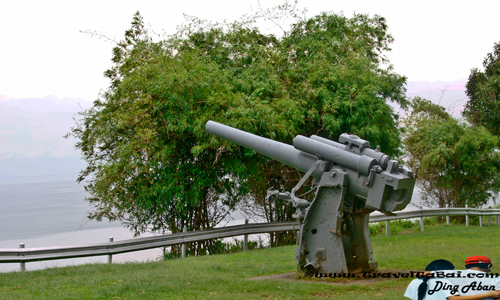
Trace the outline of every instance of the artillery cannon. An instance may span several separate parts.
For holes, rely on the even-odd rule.
[[[309,138],[299,135],[294,138],[293,146],[258,136],[209,120],[206,124],[207,132],[253,150],[306,173],[291,192],[281,193],[277,191],[268,191],[268,200],[280,199],[292,203],[297,210],[294,216],[300,221],[299,245],[296,249],[295,254],[299,269],[305,272],[320,273],[347,273],[359,270],[366,272],[375,270],[377,266],[372,257],[372,249],[369,231],[369,214],[376,210],[388,215],[395,215],[391,212],[404,209],[411,200],[416,178],[413,172],[385,154],[379,151],[379,147],[371,150],[369,142],[354,135],[342,134],[337,142],[314,135]],[[311,175],[316,180],[315,195],[313,202],[298,198],[295,194]]]

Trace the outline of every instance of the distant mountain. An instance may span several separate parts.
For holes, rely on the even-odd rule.
[[[457,118],[462,118],[461,114],[468,99],[465,93],[465,87],[467,80],[463,79],[452,82],[445,82],[441,81],[433,82],[408,82],[407,87],[407,95],[411,97],[418,96],[429,100],[446,108],[448,112]]]
[[[77,176],[82,169],[86,167],[86,162],[78,157],[37,157],[33,158],[0,158],[0,179],[10,178],[27,177],[51,176],[62,175],[67,175],[71,178],[76,181]]]
[[[0,109],[13,108],[19,108],[23,110],[39,114],[48,113],[72,113],[72,114],[91,107],[93,103],[77,98],[66,98],[60,99],[53,96],[47,96],[43,98],[32,98],[14,99],[10,99],[5,97],[6,100],[0,102]]]
[[[77,113],[92,106],[92,103],[77,99],[68,98],[60,99],[50,96],[42,98],[12,99],[2,96],[0,102],[0,178],[30,176],[39,176],[63,174],[77,174],[85,164],[80,158],[80,153],[73,148],[77,140],[73,138],[64,139],[63,137],[75,123],[72,117],[77,117]]]

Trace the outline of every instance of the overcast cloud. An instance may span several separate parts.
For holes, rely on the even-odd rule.
[[[198,0],[172,1],[50,1],[4,1],[0,6],[0,95],[16,98],[52,95],[63,97],[80,97],[86,100],[94,100],[107,83],[101,74],[108,68],[113,44],[82,34],[79,30],[96,30],[104,32],[110,37],[119,40],[129,27],[134,12],[139,10],[148,24],[158,33],[172,33],[183,20],[183,13],[214,21],[231,20],[256,10],[259,4],[254,0],[231,1],[227,0],[202,1]],[[491,52],[494,42],[500,41],[497,16],[500,6],[499,1],[471,1],[459,3],[455,1],[330,1],[308,0],[298,4],[302,7],[308,7],[308,17],[323,11],[343,12],[349,17],[355,12],[381,15],[387,19],[389,30],[395,38],[392,51],[388,55],[397,72],[407,76],[410,81],[451,81],[467,78],[471,68],[480,66],[487,52]],[[260,1],[264,8],[280,4],[284,1]]]

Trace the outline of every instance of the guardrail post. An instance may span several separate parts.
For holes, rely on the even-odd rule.
[[[109,254],[107,260],[108,264],[112,264],[112,254]],[[114,239],[113,237],[109,237],[109,238],[108,242],[111,243],[115,240]]]
[[[420,217],[420,222],[421,232],[424,232],[424,218],[422,217]]]
[[[482,216],[481,214],[479,217],[480,228],[481,227],[483,227]]]
[[[466,226],[469,226],[469,219],[468,210],[466,213]],[[465,208],[468,208],[468,206],[466,203]]]
[[[490,214],[488,216],[488,227],[492,226],[491,225],[491,211]],[[489,206],[490,211],[491,210],[491,206]]]
[[[248,235],[246,234],[245,233],[244,238],[243,251],[247,251],[248,239]],[[249,220],[247,219],[245,219],[245,225],[248,225],[249,224]]]
[[[449,211],[447,211],[446,220],[447,225],[450,225]],[[446,206],[447,210],[449,207],[449,206],[447,203]]]
[[[388,219],[386,222],[386,236],[389,236],[390,232],[390,222]]]
[[[182,258],[185,258],[186,256],[186,245],[187,244],[183,243],[181,249],[181,254]],[[184,225],[183,230],[184,233],[187,232],[187,229]]]
[[[25,262],[21,262],[20,265],[20,271],[23,272],[25,271]],[[25,248],[25,244],[24,243],[20,243],[19,246],[20,250],[21,249]]]

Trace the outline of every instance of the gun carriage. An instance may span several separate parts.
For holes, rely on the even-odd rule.
[[[375,270],[377,265],[372,256],[372,249],[368,225],[370,213],[376,210],[388,215],[403,209],[410,203],[417,175],[380,151],[379,147],[371,150],[369,142],[354,135],[342,134],[337,142],[314,135],[309,138],[299,135],[294,138],[293,146],[265,138],[209,120],[206,124],[207,132],[260,153],[306,173],[299,182],[290,192],[268,191],[267,198],[272,201],[278,199],[289,202],[297,209],[294,217],[300,221],[300,229],[298,237],[299,244],[295,252],[298,268],[304,272],[323,273],[347,273],[359,270],[367,272]],[[312,202],[299,198],[295,194],[310,176],[315,182],[315,196]]]

